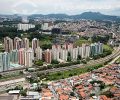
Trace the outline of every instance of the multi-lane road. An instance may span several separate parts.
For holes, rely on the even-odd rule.
[[[56,68],[45,70],[41,71],[37,71],[37,72],[42,73],[50,73],[55,72],[64,71],[71,70],[75,68],[79,68],[87,66],[97,65],[98,64],[102,64],[109,61],[110,60],[114,59],[115,58],[120,55],[120,48],[116,49],[113,53],[113,54],[110,55],[100,59],[96,60],[89,61],[87,64],[82,64],[74,65],[66,67]]]

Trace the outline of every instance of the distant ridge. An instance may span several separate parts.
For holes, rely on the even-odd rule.
[[[68,18],[71,19],[84,19],[97,20],[106,20],[115,21],[119,21],[120,19],[120,17],[119,16],[105,15],[98,12],[85,12],[83,13],[78,15],[74,15],[60,14],[50,14],[46,15],[38,14],[34,14],[29,17],[33,18],[37,17],[46,18],[51,18],[62,19],[60,20]]]
[[[83,12],[85,13],[74,15],[60,14],[49,14],[45,15],[41,14],[37,14],[29,15],[29,18],[34,18],[38,17],[46,19],[48,19],[52,18],[50,19],[54,18],[60,20],[70,19],[77,20],[83,19],[92,20],[103,20],[107,21],[105,20],[109,21],[107,20],[112,21],[120,21],[120,16],[106,15],[102,14],[98,12]],[[9,17],[18,17],[23,15],[16,15],[18,14],[10,15],[3,15],[5,14],[2,15],[1,13],[0,17],[4,17],[2,16]]]

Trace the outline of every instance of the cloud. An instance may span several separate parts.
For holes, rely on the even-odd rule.
[[[16,13],[27,13],[25,14],[38,13],[44,14],[53,13],[59,13],[74,14],[78,14],[85,11],[98,11],[103,13],[107,13],[107,11],[110,12],[108,11],[113,11],[115,9],[119,9],[120,7],[120,0],[19,0],[21,1],[15,0],[0,0],[0,13],[9,13],[7,14]]]

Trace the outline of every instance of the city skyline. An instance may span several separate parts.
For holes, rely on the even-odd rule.
[[[87,0],[81,1],[83,0],[73,0],[75,1],[71,0],[72,1],[64,0],[57,0],[57,3],[56,0],[46,0],[42,1],[38,0],[37,1],[31,0],[23,0],[19,1],[13,0],[7,0],[5,1],[1,0],[0,3],[0,14],[29,14],[27,15],[36,14],[48,14],[52,13],[56,14],[57,13],[61,13],[71,15],[80,14],[87,11],[99,12],[104,14],[111,15],[116,15],[120,16],[120,1],[118,0]]]

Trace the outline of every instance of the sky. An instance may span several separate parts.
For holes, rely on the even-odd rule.
[[[116,15],[120,16],[120,0],[0,0],[0,14],[29,14],[27,15],[34,14],[47,14],[54,13],[54,14],[58,13],[67,14],[71,15],[80,14],[84,12],[91,11],[96,12],[100,12],[104,14],[111,15]]]

